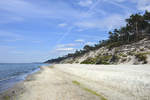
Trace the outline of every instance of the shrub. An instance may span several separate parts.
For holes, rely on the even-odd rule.
[[[120,58],[118,55],[113,55],[111,59],[111,62],[118,62]]]
[[[121,62],[124,62],[128,59],[125,58],[123,58]]]
[[[122,53],[118,54],[123,57],[127,57],[127,55]]]
[[[132,51],[127,53],[129,54],[127,55],[131,55],[132,56],[136,54]]]
[[[68,62],[66,63],[73,64],[74,61],[73,60],[69,60],[70,61],[66,61]]]
[[[122,45],[121,42],[115,42],[113,43],[112,43],[107,46],[109,50],[110,50],[115,47],[118,47]]]
[[[141,48],[140,51],[144,51],[144,48]]]
[[[129,57],[128,60],[129,61],[132,59]]]
[[[79,61],[74,62],[77,63],[79,63]]]
[[[139,61],[143,61],[144,64],[148,63],[147,62],[147,58],[146,54],[148,53],[138,53],[135,55],[138,60]]]
[[[103,55],[105,56],[101,56],[97,57],[96,62],[96,64],[111,64],[109,62],[112,57],[112,55]]]
[[[85,60],[80,63],[82,64],[95,64],[96,62],[97,61],[93,58],[90,57]]]
[[[2,98],[5,100],[10,100],[10,96],[7,96],[7,95]]]

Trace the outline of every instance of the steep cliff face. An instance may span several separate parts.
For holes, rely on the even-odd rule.
[[[150,40],[144,39],[138,42],[129,44],[111,48],[111,49],[106,46],[100,48],[96,50],[90,51],[81,56],[75,57],[69,57],[58,62],[52,62],[55,63],[73,63],[90,64],[150,64]]]

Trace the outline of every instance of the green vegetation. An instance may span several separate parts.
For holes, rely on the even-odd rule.
[[[74,62],[77,63],[79,63],[79,61]]]
[[[117,55],[113,55],[111,61],[111,62],[115,62],[114,63],[119,61],[120,57]]]
[[[138,60],[139,61],[143,61],[143,64],[146,64],[147,62],[147,58],[146,54],[148,53],[138,53],[135,55]]]
[[[67,63],[72,64],[73,62],[73,60],[69,60],[71,61],[67,61]]]
[[[82,50],[78,50],[74,53],[71,53],[65,56],[54,59],[49,60],[44,63],[58,63],[63,60],[69,58],[74,58],[79,57],[83,55],[88,52],[99,49],[100,48],[105,46],[106,47],[110,50],[114,48],[114,47],[118,47],[126,44],[130,44],[141,40],[145,38],[150,39],[150,12],[146,11],[145,12],[144,14],[138,14],[140,13],[134,14],[132,14],[129,18],[124,21],[126,21],[126,25],[125,26],[118,29],[114,29],[114,30],[109,32],[109,39],[105,40],[99,41],[99,43],[94,45],[94,46],[85,45],[83,49]],[[82,63],[93,63],[92,64],[95,62],[92,60],[89,62],[86,61]],[[105,59],[104,62],[98,62],[99,64],[103,63],[107,63],[107,62]],[[117,60],[118,58],[114,56],[113,59]],[[132,55],[131,52],[130,54]]]
[[[118,54],[123,57],[127,57],[127,55],[123,53]]]
[[[115,47],[118,47],[122,45],[122,43],[120,42],[113,42],[115,43],[111,43],[107,45],[107,48],[110,50]]]
[[[103,97],[103,96],[99,94],[95,91],[92,90],[88,88],[83,88],[84,90],[88,92],[97,96],[100,97],[100,100],[107,100],[107,99]]]
[[[140,51],[144,51],[144,48],[141,48]]]
[[[75,81],[72,81],[73,84],[80,85],[80,83],[79,82],[74,80]]]
[[[95,64],[96,63],[96,59],[94,58],[88,57],[90,58],[88,58],[85,60],[80,63],[82,64]]]
[[[123,62],[127,61],[127,58],[123,58],[122,61]]]
[[[4,96],[3,99],[6,100],[10,100],[10,96]]]
[[[84,86],[80,84],[81,83],[75,80],[73,81],[72,82],[72,83],[78,86],[79,86],[84,90],[90,93],[99,97],[100,97],[100,100],[107,100],[105,97],[99,94],[95,91],[85,87]]]
[[[97,57],[96,64],[109,64],[109,62],[112,57],[112,55],[103,55],[105,56],[101,56]]]
[[[136,54],[135,53],[134,51],[131,51],[127,53],[127,54],[132,56]]]
[[[110,64],[110,60],[111,60],[113,56],[111,55],[100,55],[94,58],[90,58],[90,57],[85,60],[82,62],[80,63],[83,64]]]
[[[49,68],[53,69],[54,67],[55,66],[50,66]]]

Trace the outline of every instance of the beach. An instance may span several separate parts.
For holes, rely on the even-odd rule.
[[[72,64],[58,64],[50,66],[45,66],[41,67],[41,70],[34,74],[28,76],[24,82],[22,82],[18,83],[15,87],[7,91],[0,96],[0,100],[149,100],[150,98],[150,66],[148,65],[92,65]]]

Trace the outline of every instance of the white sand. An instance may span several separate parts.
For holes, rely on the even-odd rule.
[[[102,97],[106,98],[108,100],[150,100],[150,66],[148,65],[90,65],[70,64],[62,64],[58,65],[54,65],[54,68],[52,68],[44,67],[40,73],[33,76],[31,81],[25,81],[24,84],[26,92],[25,92],[17,97],[18,100],[98,100],[103,99]],[[80,86],[76,84],[72,83],[72,81],[79,82]],[[86,89],[88,89],[95,92],[93,92],[87,91]]]

